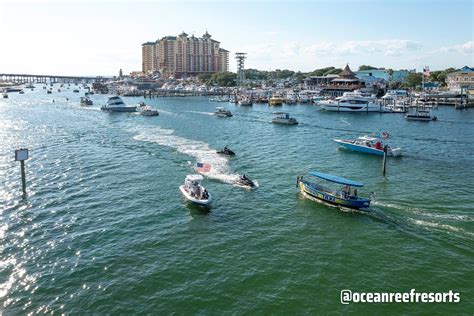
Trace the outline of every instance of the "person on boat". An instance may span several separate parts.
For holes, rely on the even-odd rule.
[[[379,141],[377,141],[375,145],[375,148],[379,150],[382,150],[382,143]]]

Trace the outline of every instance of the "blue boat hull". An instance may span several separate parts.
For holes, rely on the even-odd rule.
[[[384,154],[383,150],[379,150],[374,148],[371,148],[363,146],[341,142],[337,141],[339,145],[340,145],[350,150],[366,153],[381,156],[385,155]]]
[[[349,208],[354,209],[365,209],[369,208],[371,200],[369,199],[357,197],[353,197],[344,198],[338,194],[335,195],[317,188],[317,185],[312,183],[308,181],[303,180],[299,182],[299,187],[302,192],[319,201],[337,206]]]

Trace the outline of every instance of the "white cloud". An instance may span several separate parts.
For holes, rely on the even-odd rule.
[[[474,54],[474,41],[469,41],[463,44],[445,47],[441,47],[439,51],[443,52],[458,53],[465,55],[470,55]]]

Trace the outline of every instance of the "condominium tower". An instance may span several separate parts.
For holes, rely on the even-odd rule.
[[[229,64],[229,51],[219,47],[221,43],[213,39],[207,31],[202,37],[198,38],[193,35],[189,37],[183,32],[177,36],[166,36],[154,42],[147,42],[142,45],[142,69],[143,73],[148,73],[159,72],[163,75],[180,77],[184,75],[194,75],[202,73],[206,73],[227,72]]]

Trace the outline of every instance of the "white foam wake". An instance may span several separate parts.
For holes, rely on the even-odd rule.
[[[201,141],[192,140],[175,135],[173,130],[157,127],[150,128],[145,131],[140,131],[139,134],[133,137],[134,140],[152,142],[157,144],[175,149],[179,152],[196,158],[196,162],[207,163],[211,165],[211,172],[203,173],[206,177],[228,183],[234,183],[238,178],[238,174],[232,173],[228,165],[227,159],[218,155],[214,149],[210,148],[209,144]],[[194,166],[195,166],[195,163],[190,163]]]

